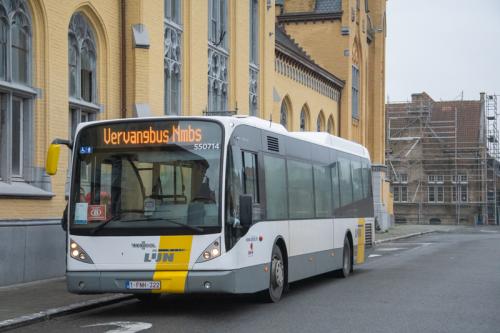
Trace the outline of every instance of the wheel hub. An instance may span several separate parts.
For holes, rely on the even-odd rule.
[[[284,269],[283,264],[281,260],[275,258],[272,262],[272,280],[274,287],[282,287],[284,283]]]

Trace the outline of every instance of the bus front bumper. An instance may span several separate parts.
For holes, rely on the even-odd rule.
[[[136,272],[98,271],[89,272],[79,271],[67,271],[66,276],[68,291],[77,294],[122,293],[170,293],[174,294],[191,293],[253,293],[267,288],[269,284],[269,273],[263,269],[264,265],[255,266],[233,270],[217,271],[172,271],[150,272],[146,271]],[[134,289],[128,289],[129,281],[161,281],[161,288],[158,290]]]

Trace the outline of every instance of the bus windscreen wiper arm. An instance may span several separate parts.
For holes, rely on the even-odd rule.
[[[159,218],[152,218],[150,219],[135,219],[127,220],[127,222],[134,222],[155,221],[153,220],[160,221],[164,221],[193,230],[198,232],[202,232],[204,231],[202,228],[188,225],[183,223],[181,223],[171,219]],[[121,214],[118,214],[107,220],[90,231],[91,234],[94,235],[99,231],[105,227],[108,223],[119,219],[121,216]]]
[[[94,235],[99,231],[105,227],[108,223],[119,219],[123,216],[122,215],[121,213],[115,215],[108,220],[105,221],[99,225],[94,228],[90,230],[90,234]]]
[[[160,218],[149,218],[151,219],[146,219],[134,220],[132,220],[136,222],[149,221],[163,221],[171,223],[179,226],[186,227],[189,229],[199,232],[203,232],[204,231],[203,229],[199,227],[193,226],[178,222],[172,219]]]

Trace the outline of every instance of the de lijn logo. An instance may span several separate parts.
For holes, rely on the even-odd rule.
[[[173,262],[175,257],[175,253],[179,252],[183,252],[186,250],[184,249],[154,249],[150,252],[146,252],[144,258],[144,262]]]

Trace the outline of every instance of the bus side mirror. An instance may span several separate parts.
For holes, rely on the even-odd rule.
[[[49,147],[47,154],[46,165],[46,171],[48,175],[55,175],[57,172],[59,159],[60,151],[60,144],[56,144],[52,143]]]
[[[50,146],[47,153],[46,164],[45,169],[46,167],[46,173],[51,176],[56,174],[57,172],[58,165],[60,153],[60,146],[61,144],[65,145],[70,149],[72,149],[72,144],[70,141],[62,139],[54,139]]]
[[[252,224],[253,219],[252,215],[253,211],[253,200],[251,195],[240,195],[239,198],[240,223],[241,226],[246,227],[250,227]]]

